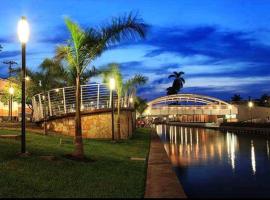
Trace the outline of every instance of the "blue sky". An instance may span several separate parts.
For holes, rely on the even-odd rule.
[[[186,82],[182,92],[191,93],[206,94],[228,100],[235,92],[245,97],[258,97],[263,93],[270,93],[270,72],[269,68],[270,60],[270,2],[262,0],[243,0],[206,0],[202,1],[194,0],[170,0],[166,1],[152,0],[120,0],[110,1],[100,0],[96,1],[86,0],[0,0],[0,44],[4,47],[0,55],[0,77],[6,77],[8,68],[1,63],[6,60],[14,60],[20,63],[20,46],[16,34],[17,22],[21,15],[27,16],[31,27],[31,37],[27,49],[27,64],[30,69],[37,69],[44,58],[53,56],[56,45],[64,42],[69,37],[63,21],[65,16],[69,16],[84,27],[93,26],[108,22],[111,17],[122,15],[131,11],[139,14],[150,27],[145,40],[123,42],[118,46],[107,51],[100,57],[94,61],[93,65],[99,67],[111,62],[116,62],[120,64],[126,79],[138,72],[150,77],[147,85],[139,90],[139,94],[145,98],[151,99],[166,94],[166,88],[170,86],[173,81],[168,79],[168,75],[174,71],[184,71]]]

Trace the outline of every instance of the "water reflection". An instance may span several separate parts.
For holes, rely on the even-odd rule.
[[[247,195],[262,196],[270,196],[270,151],[268,139],[263,137],[257,137],[253,135],[239,135],[229,132],[223,133],[219,131],[200,128],[196,128],[169,126],[159,126],[155,127],[164,144],[165,149],[172,163],[175,167],[177,175],[184,184],[184,188],[190,197],[205,197],[217,195],[228,196],[232,195],[242,197]],[[264,184],[264,188],[260,187]],[[198,189],[198,183],[200,186]]]
[[[170,158],[172,162],[175,166],[202,165],[206,164],[210,162],[221,162],[226,161],[230,166],[233,173],[237,169],[238,156],[240,148],[238,137],[236,134],[228,132],[225,134],[218,131],[213,130],[209,130],[198,128],[181,127],[171,126],[157,126],[156,129],[159,136],[163,139],[164,143],[165,149]],[[255,176],[256,173],[256,159],[255,148],[253,140],[250,140],[250,164],[252,171]],[[269,143],[266,139],[266,145],[265,151],[267,154],[269,160]],[[243,149],[247,147],[243,145]]]
[[[255,149],[253,144],[253,140],[251,140],[251,161],[252,169],[254,176],[256,173],[256,164]]]

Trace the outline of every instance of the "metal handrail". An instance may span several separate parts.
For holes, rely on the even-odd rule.
[[[37,94],[32,97],[33,113],[33,121],[39,121],[45,118],[43,117],[45,116],[49,117],[53,116],[57,116],[61,115],[75,112],[75,100],[76,102],[75,93],[75,86],[67,86],[69,87],[57,88],[53,89],[45,92],[46,93],[41,93]],[[94,110],[107,108],[111,108],[111,101],[112,95],[114,99],[115,107],[116,109],[118,98],[117,94],[114,90],[113,95],[108,88],[105,84],[95,83],[90,83],[92,84],[81,85],[81,111]],[[132,108],[133,104],[129,100],[132,94],[128,94],[127,98],[121,97],[120,101],[120,106],[127,108]]]

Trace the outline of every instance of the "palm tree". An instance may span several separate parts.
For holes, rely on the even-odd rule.
[[[173,84],[172,87],[167,88],[167,95],[176,94],[180,91],[183,86],[185,82],[184,78],[181,76],[184,75],[184,72],[180,71],[181,72],[173,72],[173,74],[169,75],[169,77],[167,78],[171,79],[169,78],[174,78]]]
[[[125,98],[124,98],[125,100],[123,101],[127,102],[127,98],[128,94],[129,93],[131,97],[135,97],[136,95],[137,90],[138,86],[142,86],[142,85],[146,84],[147,80],[148,82],[148,77],[144,76],[140,74],[136,74],[135,76],[129,79],[125,82],[123,86],[123,90],[125,94]]]
[[[99,56],[107,49],[112,45],[117,43],[124,39],[134,39],[138,37],[143,38],[145,37],[146,25],[139,19],[131,14],[121,17],[112,19],[111,23],[102,27],[96,29],[94,28],[90,28],[86,30],[82,29],[80,26],[69,19],[65,18],[65,22],[70,34],[70,38],[66,45],[59,46],[56,52],[56,56],[57,60],[63,60],[67,69],[76,81],[76,103],[75,126],[75,151],[71,156],[81,159],[85,158],[84,157],[84,153],[82,136],[81,121],[81,95],[80,88],[82,79],[82,75],[94,59]]]
[[[171,87],[169,87],[165,90],[167,90],[167,95],[171,95],[176,94],[178,93],[175,88]]]
[[[120,128],[120,114],[121,100],[123,89],[123,78],[119,68],[119,65],[115,63],[112,63],[108,65],[107,69],[103,70],[102,74],[103,78],[103,82],[106,83],[108,88],[109,88],[109,82],[110,78],[114,78],[116,85],[117,98],[117,129],[118,139],[122,138],[121,137]],[[113,96],[112,97],[113,99]]]
[[[43,61],[39,66],[40,71],[36,72],[32,72],[31,70],[27,70],[27,73],[30,78],[30,80],[27,84],[27,88],[26,92],[28,97],[31,97],[39,93],[43,93],[43,100],[44,104],[43,108],[44,130],[44,134],[47,134],[47,124],[46,126],[47,118],[47,108],[48,106],[46,91],[53,89],[53,88],[62,87],[66,85],[66,83],[63,76],[63,71],[61,71],[62,67],[61,63],[57,62],[56,61],[52,59],[47,58],[43,60]]]
[[[260,106],[264,106],[269,107],[270,103],[270,96],[268,94],[264,94],[260,97],[259,104]]]
[[[136,111],[139,113],[140,117],[141,117],[143,113],[146,109],[148,107],[147,100],[145,99],[140,98],[142,97],[136,97],[135,100],[134,106]]]
[[[242,98],[239,94],[234,94],[231,98],[232,101],[235,102],[239,102],[243,99]]]

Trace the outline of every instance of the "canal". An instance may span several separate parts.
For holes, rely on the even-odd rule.
[[[176,173],[188,197],[270,197],[270,166],[269,143],[267,137],[252,135],[237,135],[231,132],[221,132],[217,130],[198,128],[194,128],[175,126],[158,125],[156,128],[158,134],[162,140],[166,151],[174,167]]]

